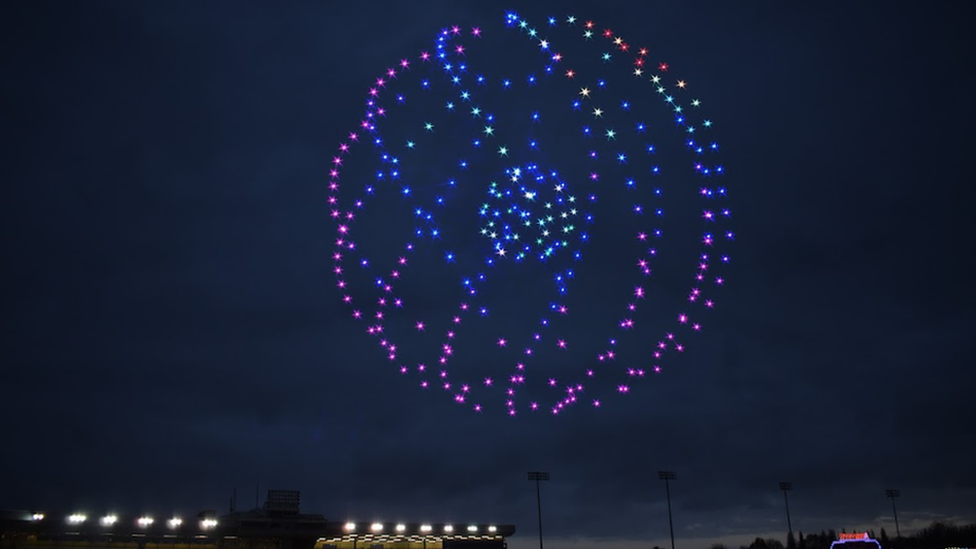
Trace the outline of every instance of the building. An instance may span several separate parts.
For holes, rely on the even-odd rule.
[[[328,521],[323,515],[300,513],[300,494],[296,491],[270,490],[263,508],[217,516],[216,511],[203,511],[191,517],[167,517],[107,515],[89,516],[81,511],[65,514],[21,511],[0,513],[0,549],[507,549],[506,539],[515,533],[515,526],[478,523],[456,524]]]

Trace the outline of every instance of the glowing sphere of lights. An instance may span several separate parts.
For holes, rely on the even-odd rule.
[[[552,18],[534,24],[510,12],[496,28],[450,26],[437,33],[429,48],[400,58],[369,86],[363,115],[332,157],[326,201],[337,231],[332,256],[337,285],[348,313],[378,343],[383,359],[363,363],[397,372],[424,390],[444,394],[468,411],[561,414],[575,405],[599,408],[614,398],[632,394],[636,382],[661,371],[666,356],[684,351],[684,341],[700,330],[725,280],[726,248],[733,239],[714,130],[692,83],[674,77],[670,67],[611,31],[574,17]]]

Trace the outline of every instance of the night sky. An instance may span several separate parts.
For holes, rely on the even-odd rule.
[[[531,6],[451,2],[13,2],[1,8],[3,125],[7,145],[2,166],[3,337],[0,380],[0,508],[171,513],[226,507],[233,488],[249,507],[256,487],[302,489],[303,509],[336,520],[480,521],[517,524],[512,549],[535,546],[535,494],[525,471],[550,471],[553,480],[542,487],[545,530],[554,547],[641,547],[665,543],[668,532],[661,468],[678,472],[671,486],[676,538],[682,548],[786,534],[780,481],[790,481],[793,530],[894,528],[884,488],[898,488],[901,530],[976,516],[975,420],[972,401],[976,293],[972,272],[972,40],[964,9],[951,2],[533,2]],[[535,19],[572,14],[610,27],[701,86],[720,129],[736,233],[728,284],[704,333],[657,378],[603,409],[576,408],[561,416],[476,414],[399,377],[370,336],[348,316],[331,271],[335,226],[324,199],[334,149],[361,120],[366,90],[386,67],[426,47],[447,24],[501,29],[507,8]]]

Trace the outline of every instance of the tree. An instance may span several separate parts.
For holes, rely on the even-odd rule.
[[[765,540],[759,537],[758,537],[750,544],[749,549],[769,549],[769,548]]]

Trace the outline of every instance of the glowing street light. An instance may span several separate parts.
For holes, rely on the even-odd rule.
[[[659,480],[665,480],[667,501],[668,505],[669,526],[671,541],[671,549],[674,549],[674,543],[673,526],[669,486],[669,480],[676,480],[676,473],[672,471],[658,471]]]
[[[543,535],[541,513],[541,495],[539,481],[550,481],[550,474],[547,472],[541,472],[537,471],[535,472],[528,472],[528,481],[535,481],[537,492],[537,507],[538,513],[539,535],[540,549],[543,549]]]
[[[213,529],[217,526],[218,522],[216,519],[208,518],[210,519],[205,519],[201,520],[200,524],[202,529],[207,530]]]
[[[895,522],[896,530],[896,536],[900,538],[899,523],[898,525],[897,513],[895,505],[895,498],[900,497],[900,490],[896,489],[886,489],[885,492],[886,497],[891,499],[894,518]]]
[[[146,528],[152,525],[154,521],[154,519],[148,516],[144,516],[137,519],[137,523],[141,528]]]
[[[100,518],[100,524],[105,527],[109,527],[113,525],[118,521],[118,517],[115,515],[107,515]]]
[[[40,521],[44,519],[45,515],[42,513],[33,513],[32,516],[32,520],[35,521]]]
[[[169,528],[174,529],[179,528],[182,524],[183,520],[177,517],[173,517],[167,521]]]
[[[70,524],[75,524],[75,525],[83,523],[87,520],[87,516],[79,513],[75,513],[68,516],[66,521]]]
[[[372,532],[379,532],[383,530],[383,524],[381,523],[373,523],[370,528]]]

